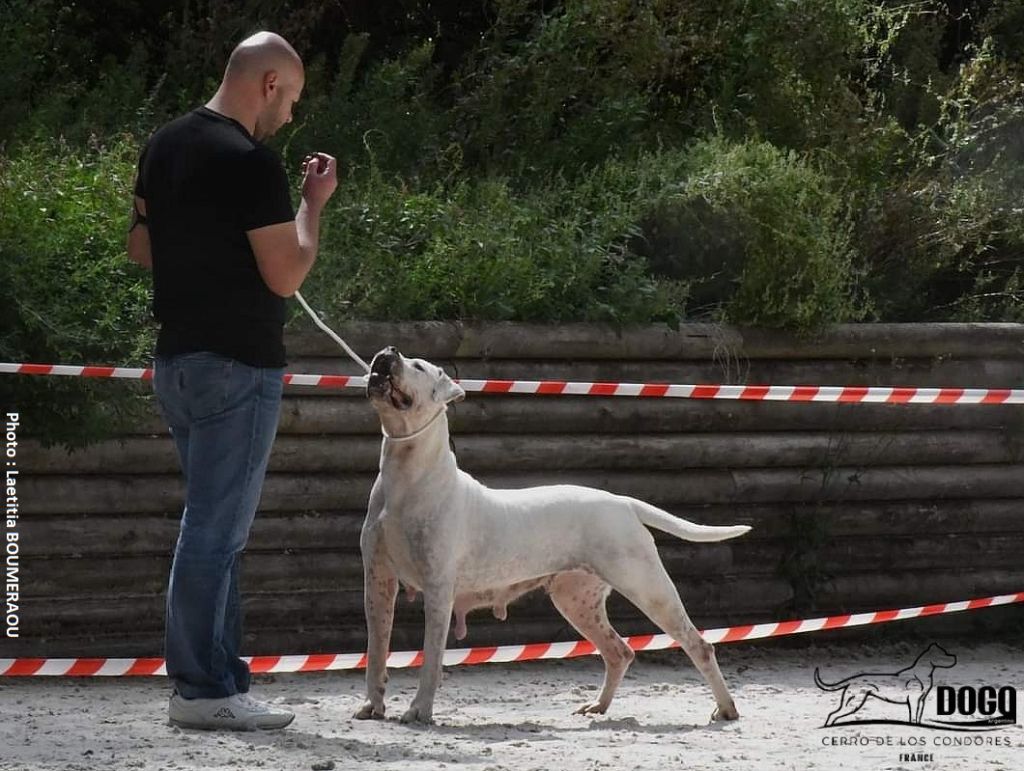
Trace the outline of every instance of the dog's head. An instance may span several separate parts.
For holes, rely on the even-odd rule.
[[[463,400],[466,392],[439,367],[425,360],[406,358],[392,345],[376,353],[371,363],[365,393],[383,420],[400,416],[403,424],[415,426],[422,415],[424,421],[435,415],[436,410],[451,402]]]
[[[922,658],[932,666],[936,668],[950,668],[956,665],[957,659],[955,655],[949,653],[941,646],[936,643],[932,643],[919,658]]]

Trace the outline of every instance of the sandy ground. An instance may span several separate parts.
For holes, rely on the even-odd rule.
[[[863,671],[894,671],[912,662],[924,647],[923,643],[821,644],[797,648],[771,643],[718,646],[719,659],[742,716],[736,723],[709,725],[712,696],[681,652],[639,654],[607,716],[581,717],[571,711],[596,694],[603,668],[598,658],[449,669],[435,707],[436,726],[412,728],[396,722],[415,691],[416,670],[394,670],[390,678],[387,721],[362,722],[350,718],[362,699],[361,672],[260,676],[254,695],[293,707],[298,719],[285,731],[253,733],[184,731],[166,725],[167,682],[160,678],[118,679],[0,679],[0,768],[61,770],[194,769],[432,769],[456,766],[473,770],[694,769],[1019,769],[1024,767],[1024,730],[1019,724],[983,736],[887,725],[823,729],[823,720],[836,704],[836,694],[818,690],[812,680],[815,665],[830,680]],[[960,661],[941,682],[951,685],[1024,685],[1024,646],[950,641],[944,644]],[[900,717],[899,708],[871,699],[858,718]],[[941,743],[966,739],[983,746],[946,746]],[[909,753],[930,753],[927,761],[900,758]]]

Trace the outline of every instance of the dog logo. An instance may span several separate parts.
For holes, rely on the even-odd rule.
[[[933,689],[935,669],[951,669],[957,662],[957,658],[934,642],[925,651],[920,654],[912,665],[893,673],[868,673],[854,675],[834,683],[827,683],[821,679],[818,668],[814,672],[815,684],[823,691],[840,691],[839,705],[827,716],[824,727],[834,726],[837,720],[850,717],[860,710],[870,697],[908,708],[910,724],[921,725],[926,700]]]
[[[815,667],[813,679],[820,690],[839,693],[839,703],[827,716],[823,728],[848,725],[884,723],[955,731],[988,730],[1014,725],[1016,721],[1016,690],[1010,686],[954,687],[935,683],[937,670],[951,670],[957,663],[957,657],[933,642],[907,667],[891,673],[860,673],[835,682],[826,682]],[[866,704],[869,698],[901,706],[899,714],[907,719],[852,719]],[[935,695],[936,714],[940,716],[958,715],[972,720],[947,721],[924,718],[926,702],[934,691]]]

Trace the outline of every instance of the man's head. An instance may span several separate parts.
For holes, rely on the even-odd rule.
[[[301,95],[304,84],[304,68],[300,58],[292,46],[282,37],[274,33],[263,31],[250,36],[236,47],[229,58],[220,90],[234,100],[242,101],[248,110],[256,115],[254,136],[262,141],[271,136],[292,119],[292,108]]]

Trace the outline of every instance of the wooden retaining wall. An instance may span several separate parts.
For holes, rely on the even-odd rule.
[[[586,484],[640,497],[704,524],[752,524],[750,535],[727,543],[695,545],[657,534],[661,554],[696,624],[706,627],[956,600],[1024,589],[1024,407],[799,404],[659,399],[471,395],[449,413],[461,465],[490,486],[516,487],[558,481]],[[583,325],[352,324],[338,330],[366,356],[387,344],[434,361],[458,377],[708,383],[1021,387],[1024,383],[1024,325],[845,325],[811,340],[704,325],[616,330]],[[22,638],[2,641],[2,656],[160,655],[164,590],[182,502],[182,486],[171,442],[155,412],[135,433],[72,454],[23,441],[18,458],[22,517]],[[359,531],[379,452],[379,425],[359,389],[328,391],[290,386],[257,520],[243,563],[247,648],[250,654],[364,650]],[[470,617],[468,645],[573,639],[575,634],[541,595],[514,605],[505,624],[481,610]],[[291,336],[289,372],[358,373],[319,332]],[[961,615],[955,628],[987,634],[1021,628],[1020,607]],[[419,648],[421,639],[421,605],[400,597],[393,648]],[[609,612],[622,633],[654,631],[620,596],[612,595]]]

